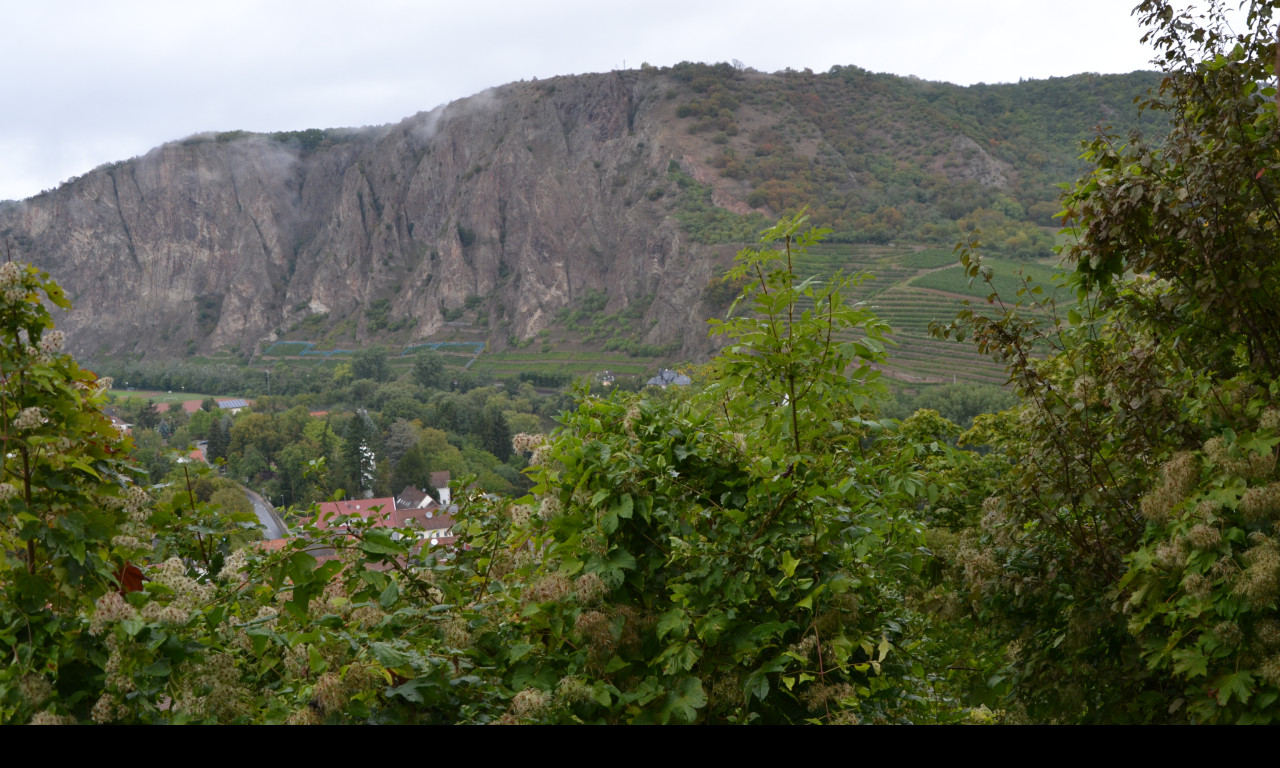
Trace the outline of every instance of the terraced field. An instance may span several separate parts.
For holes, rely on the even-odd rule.
[[[946,383],[962,381],[1002,385],[1007,379],[1002,367],[978,353],[971,344],[937,340],[929,335],[930,322],[950,322],[968,299],[973,309],[982,310],[993,287],[1011,305],[1024,276],[1050,293],[1054,290],[1053,277],[1059,270],[1048,264],[985,260],[994,272],[991,287],[979,281],[969,282],[955,255],[945,250],[910,247],[823,245],[795,261],[796,272],[803,277],[829,277],[839,271],[872,275],[853,291],[852,299],[864,302],[893,327],[891,347],[884,373],[891,378],[914,383]],[[1060,302],[1068,299],[1059,294]]]

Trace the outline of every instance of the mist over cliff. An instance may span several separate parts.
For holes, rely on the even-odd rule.
[[[257,135],[240,132],[193,137],[161,146],[141,157],[100,167],[44,194],[0,208],[0,230],[14,257],[32,261],[61,281],[76,308],[61,321],[77,355],[161,358],[231,349],[246,357],[303,323],[328,340],[356,344],[393,337],[400,344],[439,336],[463,306],[485,308],[484,335],[494,349],[532,337],[587,293],[607,295],[607,313],[634,310],[638,340],[688,359],[706,355],[707,288],[753,225],[806,202],[845,239],[944,238],[959,215],[988,206],[1034,224],[1052,205],[1052,182],[1068,180],[1085,127],[1125,109],[1154,76],[1088,76],[1021,85],[963,88],[862,72],[764,74],[698,65],[514,83],[378,128]]]

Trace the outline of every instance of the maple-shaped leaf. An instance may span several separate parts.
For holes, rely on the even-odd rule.
[[[136,566],[130,562],[126,561],[117,572],[115,575],[120,586],[118,592],[123,597],[129,593],[141,591],[143,588],[144,577],[142,571]]]

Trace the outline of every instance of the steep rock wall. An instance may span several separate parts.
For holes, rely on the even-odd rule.
[[[688,326],[701,327],[697,300],[702,286],[723,263],[722,249],[690,248],[658,207],[636,204],[676,155],[663,145],[662,103],[652,96],[661,83],[625,72],[536,83],[518,83],[307,151],[268,138],[196,139],[164,145],[137,159],[106,166],[0,213],[0,228],[16,235],[22,251],[63,282],[76,307],[64,323],[77,353],[169,355],[234,347],[246,353],[298,320],[315,313],[354,318],[357,339],[369,335],[361,308],[380,297],[390,299],[392,319],[413,318],[416,338],[440,331],[446,309],[461,306],[468,296],[496,297],[505,324],[492,341],[533,336],[586,289],[607,291],[612,312],[652,293],[647,342],[663,344],[682,339]],[[689,334],[688,355],[706,351],[700,334]]]

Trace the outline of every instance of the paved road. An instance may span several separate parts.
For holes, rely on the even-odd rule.
[[[244,491],[251,502],[259,520],[266,529],[266,539],[274,539],[285,538],[289,535],[287,529],[271,505],[258,494],[245,487]]]

